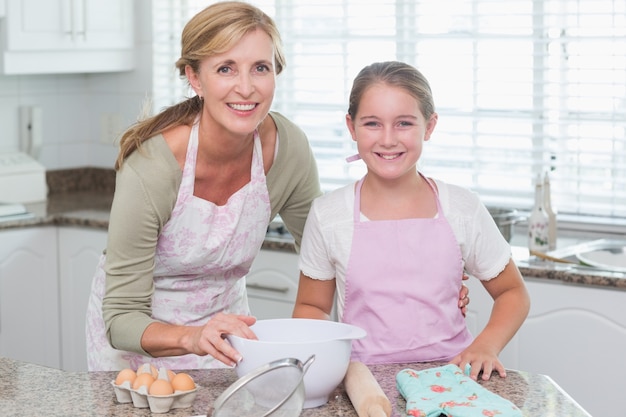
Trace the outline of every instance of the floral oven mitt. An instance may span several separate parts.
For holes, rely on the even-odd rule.
[[[407,403],[406,410],[407,416],[416,417],[437,417],[441,415],[453,417],[473,417],[480,416],[521,417],[522,413],[513,403],[486,389],[463,373],[458,366],[449,364],[444,366],[418,371],[407,369],[400,371],[396,376],[397,388]]]

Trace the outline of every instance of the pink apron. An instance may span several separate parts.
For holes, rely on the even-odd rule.
[[[450,359],[470,344],[472,339],[458,305],[458,298],[462,279],[463,265],[460,249],[450,226],[445,218],[436,192],[432,184],[426,180],[437,198],[437,217],[399,220],[360,221],[360,198],[363,179],[357,183],[354,207],[354,228],[351,251],[346,274],[345,304],[342,321],[364,328],[368,334],[366,338],[352,342],[353,349],[352,358],[368,364],[418,362]]]
[[[170,219],[163,228],[157,243],[154,274],[155,290],[152,303],[152,317],[163,322],[185,325],[202,325],[218,312],[238,314],[250,314],[245,287],[245,277],[264,240],[271,209],[263,165],[261,143],[258,135],[255,131],[253,158],[251,170],[251,181],[230,197],[226,205],[220,206],[194,196],[195,171],[198,142],[198,123],[192,127],[178,198]],[[117,370],[127,367],[135,369],[145,362],[171,369],[197,369],[225,366],[210,356],[187,355],[174,357],[153,358],[114,349],[109,344],[105,334],[101,308],[105,286],[104,255],[94,277],[87,317],[87,345],[89,370]]]

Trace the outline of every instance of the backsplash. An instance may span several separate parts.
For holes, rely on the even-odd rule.
[[[115,170],[103,168],[85,167],[87,168],[77,168],[56,170],[46,171],[46,179],[49,190],[49,194],[55,194],[75,192],[95,192],[107,194],[112,194],[115,188]]]

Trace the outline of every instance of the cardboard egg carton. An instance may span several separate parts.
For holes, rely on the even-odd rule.
[[[115,385],[114,379],[111,383],[114,389],[117,401],[120,403],[133,403],[134,407],[139,408],[150,408],[151,413],[167,413],[172,409],[185,408],[190,407],[193,403],[197,395],[198,385],[192,390],[188,391],[177,391],[173,394],[167,395],[149,395],[147,391],[147,387],[143,386],[136,390],[132,389],[129,382],[126,381],[120,385]]]
[[[199,387],[196,383],[193,389],[184,391],[176,390],[173,394],[163,395],[153,395],[149,394],[147,385],[142,385],[137,389],[133,389],[130,381],[127,380],[118,385],[114,379],[111,382],[118,402],[123,404],[132,402],[134,407],[139,408],[149,408],[152,413],[167,413],[172,409],[185,408],[190,407],[194,401]],[[169,380],[167,374],[166,368],[161,368],[158,375],[159,379]]]

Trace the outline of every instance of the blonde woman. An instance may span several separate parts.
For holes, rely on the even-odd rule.
[[[269,111],[274,95],[276,77],[285,65],[279,33],[272,19],[255,7],[242,2],[221,2],[202,10],[188,22],[182,34],[182,54],[176,64],[181,76],[185,76],[196,95],[132,126],[122,137],[117,169],[116,189],[111,213],[107,248],[94,277],[87,318],[88,365],[90,370],[116,370],[128,367],[135,368],[145,361],[172,369],[204,368],[235,364],[240,356],[221,336],[228,333],[255,338],[248,326],[255,322],[249,311],[244,278],[260,249],[270,220],[279,214],[298,245],[311,201],[321,194],[316,165],[305,134],[282,115]]]

